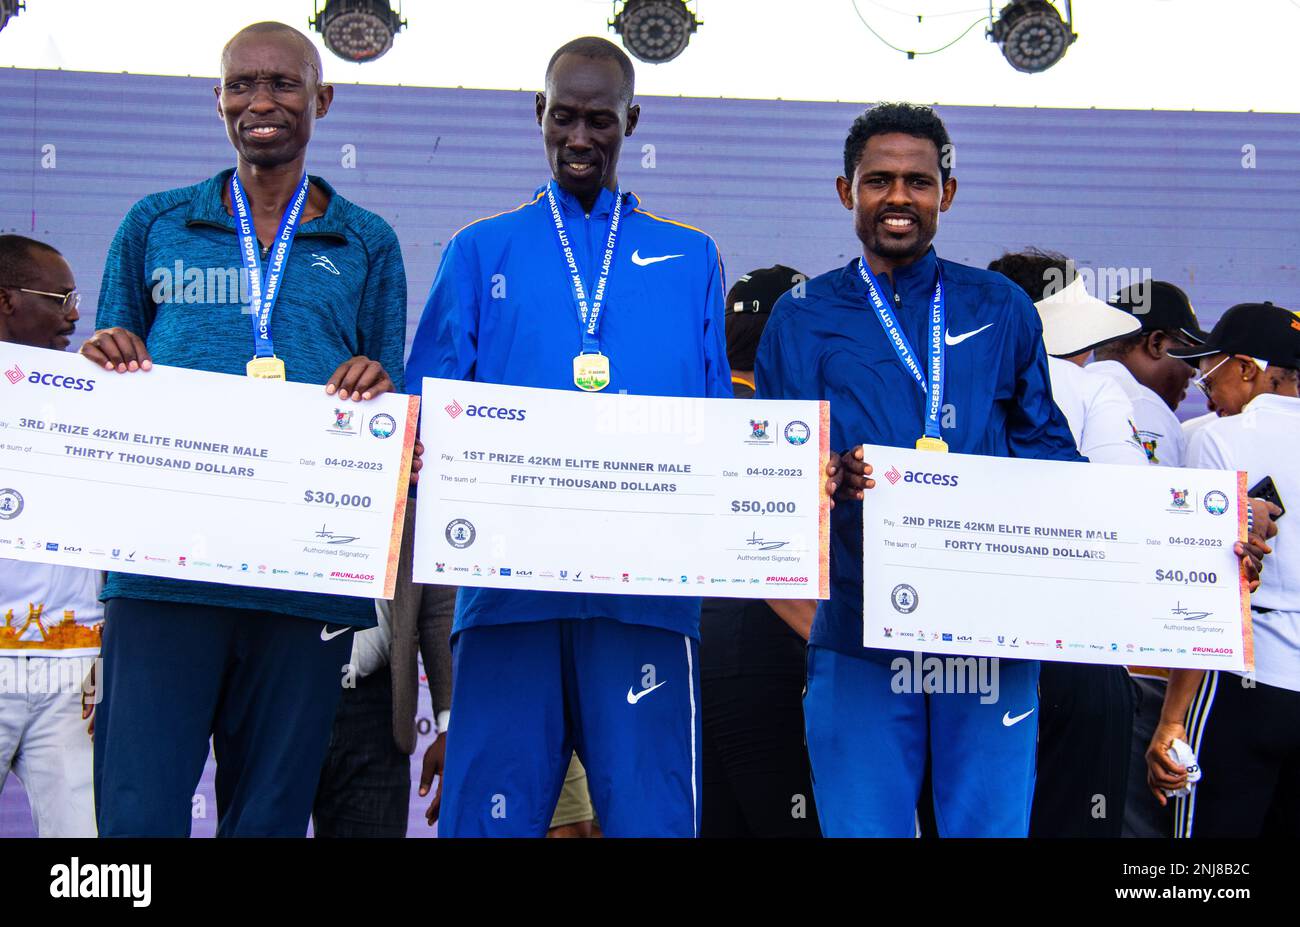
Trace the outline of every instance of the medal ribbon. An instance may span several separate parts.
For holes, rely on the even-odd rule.
[[[928,400],[924,436],[941,439],[940,418],[943,400],[945,364],[944,349],[945,306],[941,273],[937,273],[936,287],[931,305],[931,325],[929,351],[929,378],[921,368],[913,350],[885,300],[865,259],[859,258],[859,271],[868,291],[868,299],[890,343],[903,366],[910,374]]]
[[[546,195],[561,252],[564,258],[576,309],[582,329],[582,354],[599,353],[600,345],[598,334],[602,309],[616,247],[621,216],[622,197],[620,188],[616,187],[599,275],[589,301],[557,199],[555,181],[551,180],[546,187]]]
[[[257,243],[246,198],[236,170],[230,177],[230,194],[250,297],[250,307],[253,318],[253,338],[256,357],[274,357],[273,343],[270,334],[270,320],[279,292],[285,265],[309,191],[308,176],[304,173],[295,198],[286,208],[270,256],[269,266],[264,277]]]

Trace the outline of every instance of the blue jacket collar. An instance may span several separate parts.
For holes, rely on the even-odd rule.
[[[206,225],[235,231],[235,220],[227,211],[222,200],[222,192],[228,185],[235,168],[227,168],[200,185],[196,196],[192,199],[186,217],[186,225]],[[303,224],[298,231],[298,235],[335,237],[347,241],[347,235],[343,220],[344,203],[329,183],[317,176],[309,174],[309,181],[329,194],[329,201],[324,215]]]
[[[878,283],[889,290],[892,276],[892,289],[909,302],[918,297],[927,303],[932,296],[938,269],[938,257],[932,245],[922,256],[912,263],[895,269],[891,276],[877,276]],[[846,269],[854,287],[865,292],[865,286],[861,279],[855,258]]]
[[[557,200],[565,214],[588,216],[578,198],[557,184]],[[602,189],[590,213],[590,217],[607,220],[612,209],[614,198],[613,192],[607,189]],[[623,216],[639,206],[639,199],[632,192],[624,191]],[[547,184],[543,184],[535,190],[534,196],[543,195]]]

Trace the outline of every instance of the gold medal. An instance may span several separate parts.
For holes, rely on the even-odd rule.
[[[592,392],[603,390],[610,383],[610,368],[609,359],[601,353],[582,353],[575,357],[573,362],[574,374],[574,383],[580,390]]]
[[[284,362],[276,356],[255,357],[246,364],[246,373],[248,377],[257,379],[280,380],[286,380],[286,371]]]
[[[922,436],[916,442],[915,446],[917,450],[945,453],[949,450],[948,446],[943,439],[926,436]]]

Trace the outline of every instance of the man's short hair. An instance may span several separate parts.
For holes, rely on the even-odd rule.
[[[1059,291],[1073,281],[1077,273],[1069,259],[1061,253],[1032,248],[1028,248],[1022,251],[1005,253],[988,265],[988,269],[1002,274],[1021,287],[1035,303]]]
[[[596,59],[613,60],[620,66],[623,76],[623,80],[620,90],[620,97],[625,105],[631,105],[634,91],[634,68],[631,60],[627,54],[615,44],[603,38],[590,36],[575,39],[562,46],[554,52],[547,66],[545,74],[545,83],[549,86],[553,71],[559,59],[567,54]]]
[[[224,45],[221,56],[221,72],[224,73],[230,49],[239,39],[247,35],[283,34],[295,37],[303,49],[306,60],[313,69],[318,87],[323,83],[323,65],[319,51],[308,36],[289,25],[275,21],[265,21],[252,24],[240,30]]]
[[[1098,346],[1094,349],[1094,359],[1099,360],[1112,360],[1121,361],[1130,353],[1144,343],[1146,339],[1153,332],[1147,331],[1139,331],[1134,334],[1119,338]]]
[[[1295,380],[1300,381],[1300,369],[1276,364],[1269,364],[1267,372],[1273,375],[1275,384],[1279,384],[1288,380]]]
[[[33,254],[37,252],[50,253],[61,256],[60,252],[52,246],[37,240],[17,235],[0,235],[0,287],[33,287],[38,279],[32,265]]]
[[[951,159],[952,145],[944,124],[930,107],[906,103],[881,103],[867,110],[854,120],[844,146],[844,177],[851,179],[868,140],[875,135],[898,133],[932,141],[935,145],[942,180],[946,182],[951,173]]]

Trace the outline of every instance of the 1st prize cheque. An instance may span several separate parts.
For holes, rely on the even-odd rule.
[[[1227,471],[1135,467],[931,453],[867,445],[864,457],[873,464],[876,484],[864,500],[864,644],[868,647],[955,654],[1113,664],[1239,670],[1253,668],[1248,591],[1232,546],[1246,535],[1245,474]]]
[[[144,373],[118,374],[100,369],[80,355],[0,344],[0,557],[253,587],[385,598],[392,598],[418,412],[418,398],[390,393],[365,402],[342,402],[315,385],[258,380],[161,366]]]
[[[465,586],[599,593],[766,598],[827,598],[828,574],[824,557],[830,512],[824,491],[828,436],[828,405],[819,402],[652,397],[524,388],[430,378],[424,381],[422,433],[427,465],[418,493],[414,576],[417,581]]]

